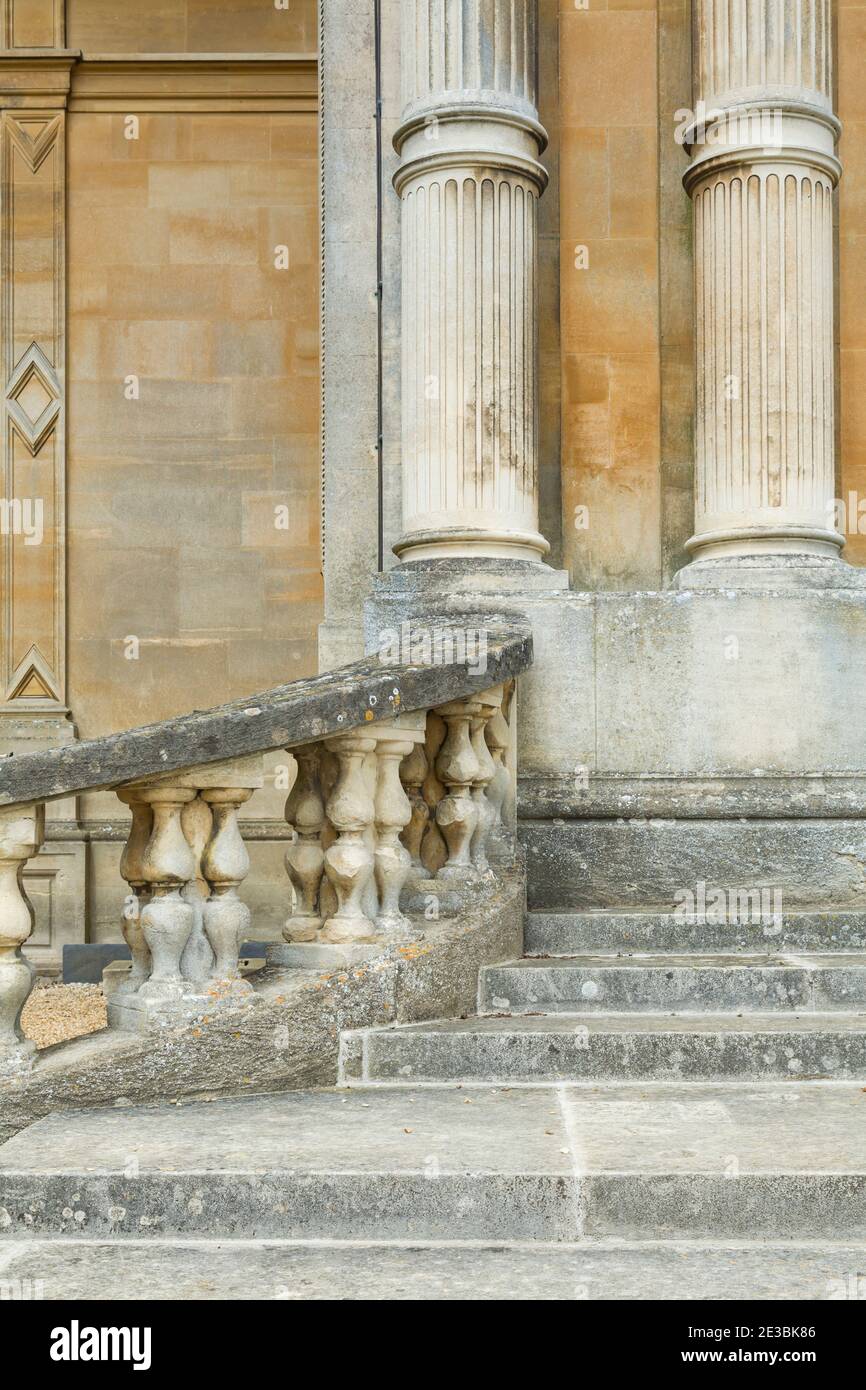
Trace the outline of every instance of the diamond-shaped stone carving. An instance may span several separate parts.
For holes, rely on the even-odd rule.
[[[60,386],[53,367],[38,344],[33,342],[15,368],[6,393],[7,408],[16,429],[33,454],[37,454],[56,423],[61,404]]]

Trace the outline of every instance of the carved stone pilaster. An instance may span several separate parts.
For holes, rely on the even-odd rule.
[[[696,522],[689,548],[700,561],[778,554],[836,557],[844,538],[834,530],[834,337],[833,194],[841,168],[834,149],[839,126],[831,105],[831,0],[759,0],[745,8],[736,0],[697,0],[694,13],[696,62],[695,113],[686,138],[692,158],[684,180],[694,202],[697,404],[696,429]]]
[[[4,45],[0,73],[0,373],[2,377],[2,449],[0,495],[4,505],[0,541],[0,714],[57,716],[60,726],[66,711],[65,629],[66,617],[65,492],[66,189],[65,109],[74,55],[63,51],[63,6],[53,0],[6,0],[0,33]],[[62,742],[62,727],[51,741]]]
[[[401,158],[394,184],[402,199],[403,507],[404,535],[394,548],[401,557],[412,560],[444,556],[502,556],[538,560],[549,547],[538,531],[537,470],[536,258],[537,202],[548,179],[538,157],[547,140],[535,107],[536,0],[473,0],[443,5],[440,0],[402,0],[404,111],[394,142]]]
[[[65,0],[0,0],[0,50],[29,49],[63,49],[65,35]]]

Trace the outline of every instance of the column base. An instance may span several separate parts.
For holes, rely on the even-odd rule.
[[[866,590],[866,570],[852,566],[836,554],[812,554],[801,550],[775,553],[699,555],[675,574],[671,587],[679,591],[694,590],[727,589],[751,590],[828,589]]]
[[[485,602],[487,595],[501,595],[505,598],[523,593],[540,593],[569,590],[569,572],[554,569],[536,556],[529,557],[516,554],[491,556],[481,554],[423,557],[414,553],[407,553],[400,563],[376,576],[367,608],[381,596],[404,595],[418,601],[429,599],[433,603],[470,595]]]
[[[364,611],[364,631],[367,654],[403,652],[403,659],[424,659],[416,655],[418,643],[444,621],[466,628],[467,654],[470,660],[484,660],[483,636],[486,623],[494,618],[512,614],[525,621],[536,605],[570,592],[568,572],[554,570],[543,562],[488,557],[462,558],[404,562],[377,576]]]
[[[411,532],[403,536],[393,546],[394,553],[403,561],[458,560],[511,559],[538,564],[550,550],[550,545],[539,532],[498,531],[469,527],[456,527]]]
[[[837,558],[845,542],[844,535],[831,528],[793,521],[781,523],[762,515],[750,524],[724,524],[698,532],[685,543],[685,550],[699,557],[710,559],[741,556],[816,555]]]

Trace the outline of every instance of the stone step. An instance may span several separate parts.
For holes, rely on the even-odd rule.
[[[96,1241],[158,1238],[425,1241],[449,1240],[574,1242],[580,1240],[754,1240],[866,1241],[866,1093],[859,1084],[826,1082],[767,1084],[488,1088],[391,1088],[259,1096],[203,1103],[55,1114],[29,1127],[0,1148],[0,1247],[56,1235]]]
[[[570,956],[596,951],[608,952],[661,951],[679,954],[695,951],[701,954],[768,951],[848,952],[866,949],[866,911],[798,911],[781,913],[778,920],[762,922],[703,922],[691,926],[672,912],[606,910],[563,912],[528,911],[525,921],[525,950],[527,955]]]
[[[506,964],[481,967],[479,982],[479,1013],[565,1012],[579,1015],[592,1012],[705,1012],[793,1010],[798,1011],[853,1011],[866,1006],[866,953],[834,953],[804,955],[613,955],[591,954],[566,958],[529,958]]]
[[[791,1014],[782,1011],[768,1014],[724,1015],[592,1014],[578,1024],[572,1015],[454,1020],[343,1034],[341,1054],[341,1082],[348,1085],[382,1082],[435,1083],[457,1081],[478,1082],[639,1081],[817,1079],[841,1080],[866,1077],[866,1014]]]
[[[833,1300],[866,1298],[866,1246],[846,1243],[795,1244],[676,1242],[499,1243],[495,1248],[463,1241],[433,1243],[315,1242],[215,1240],[100,1242],[59,1238],[9,1245],[6,1261],[0,1244],[0,1286],[48,1301],[291,1301],[442,1301]]]

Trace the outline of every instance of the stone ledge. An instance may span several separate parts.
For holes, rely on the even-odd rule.
[[[858,818],[713,818],[709,819],[640,818],[556,819],[522,821],[517,832],[527,855],[529,908],[552,913],[609,909],[623,913],[646,910],[670,914],[677,910],[680,890],[696,891],[700,881],[709,889],[766,891],[761,910],[788,914],[794,911],[860,913],[866,910],[863,869],[866,864],[866,822]]]
[[[714,775],[593,772],[575,773],[517,774],[521,821],[556,819],[633,819],[660,818],[712,820],[734,818],[866,818],[866,773],[817,772],[803,775],[749,775],[721,770]]]
[[[214,708],[97,739],[69,744],[63,748],[11,757],[0,761],[0,807],[47,801],[74,793],[99,790],[278,749],[287,749],[462,698],[491,689],[528,668],[532,660],[532,637],[524,624],[489,611],[482,618],[487,644],[482,670],[466,657],[438,665],[368,658],[326,674],[297,681]],[[442,630],[448,629],[449,619],[442,618]]]
[[[47,1300],[247,1301],[295,1297],[302,1289],[304,1301],[574,1301],[577,1295],[589,1301],[804,1300],[863,1298],[866,1276],[847,1273],[862,1269],[866,1253],[862,1244],[737,1242],[536,1242],[530,1245],[500,1241],[492,1246],[463,1240],[434,1243],[320,1242],[183,1240],[167,1241],[80,1241],[57,1238],[18,1244],[3,1267],[4,1279],[38,1284]]]

